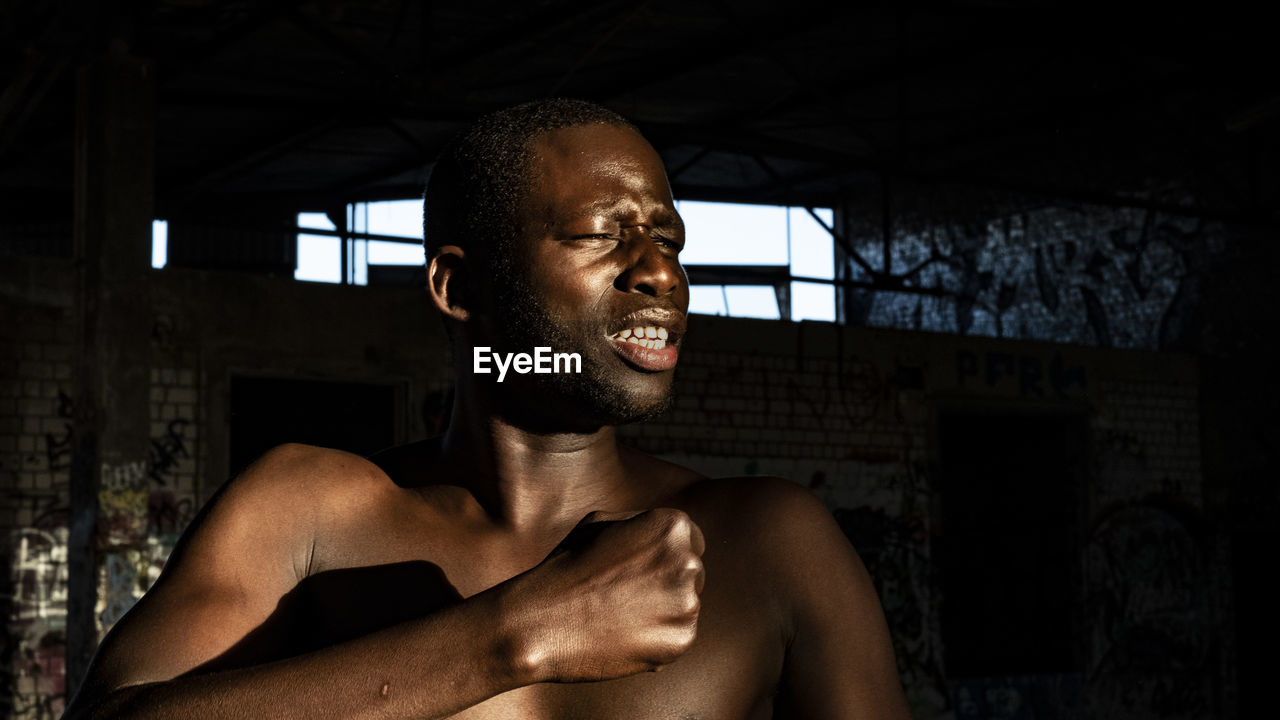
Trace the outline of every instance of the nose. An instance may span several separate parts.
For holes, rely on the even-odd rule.
[[[616,288],[624,292],[636,292],[656,297],[663,297],[673,294],[685,279],[684,271],[676,258],[662,253],[656,243],[648,238],[634,240],[629,249],[627,266],[619,275],[615,283]]]

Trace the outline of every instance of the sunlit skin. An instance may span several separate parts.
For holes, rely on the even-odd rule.
[[[862,563],[823,507],[803,488],[781,479],[707,477],[618,445],[612,423],[664,405],[684,338],[689,285],[677,257],[685,239],[660,160],[644,139],[628,128],[592,124],[545,133],[534,140],[537,156],[515,252],[515,292],[504,292],[461,246],[442,247],[429,266],[429,296],[454,327],[459,361],[455,409],[444,437],[398,448],[368,461],[339,451],[292,445],[272,451],[224,489],[188,531],[157,585],[108,635],[66,717],[505,718],[842,718],[903,720],[908,717],[881,609]],[[582,376],[520,375],[503,382],[469,372],[471,346],[513,347],[541,338],[583,355]],[[618,334],[630,324],[663,327],[671,343],[660,349],[621,348]],[[529,308],[503,308],[503,297],[525,298]]]

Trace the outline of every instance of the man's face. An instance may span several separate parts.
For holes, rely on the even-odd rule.
[[[513,243],[508,272],[496,279],[495,350],[531,353],[536,346],[550,346],[554,352],[576,352],[582,356],[582,374],[525,375],[509,390],[521,393],[523,403],[537,403],[537,410],[566,420],[594,424],[621,424],[656,415],[669,405],[679,345],[684,334],[689,295],[687,278],[677,256],[684,243],[683,225],[676,211],[660,158],[646,140],[630,129],[603,124],[554,130],[535,139],[531,186],[520,208],[522,235]]]

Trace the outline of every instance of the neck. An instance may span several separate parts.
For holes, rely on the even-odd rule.
[[[448,429],[442,441],[443,460],[496,523],[521,532],[549,531],[563,533],[590,511],[624,509],[629,496],[626,474],[621,463],[614,427],[605,426],[589,431],[549,432],[524,428],[492,412],[492,405],[473,386],[460,382]]]

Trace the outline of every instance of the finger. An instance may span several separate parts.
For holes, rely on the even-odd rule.
[[[557,545],[553,553],[562,550],[583,547],[595,538],[607,525],[603,513],[596,511],[585,514]]]
[[[653,527],[661,533],[665,542],[674,549],[680,550],[691,548],[695,553],[700,555],[705,547],[705,542],[702,537],[701,530],[687,513],[675,508],[662,507],[649,511],[645,515],[653,517]]]
[[[700,557],[704,554],[706,545],[704,536],[699,526],[690,519],[689,525],[690,529],[690,546],[693,552]]]
[[[698,558],[691,558],[686,565],[686,570],[693,578],[695,594],[701,594],[705,585],[705,564]]]
[[[586,515],[579,523],[579,525],[603,522],[617,522],[629,520],[639,515],[643,514],[648,511],[634,510],[626,511],[594,511]]]
[[[608,518],[604,517],[608,514],[601,511],[591,511],[582,517],[575,526],[575,529],[587,525],[603,521]]]
[[[639,513],[635,511],[623,512],[601,511],[593,511],[586,514],[568,533],[558,544],[556,549],[582,548],[594,540],[606,529],[616,523],[630,519]]]

